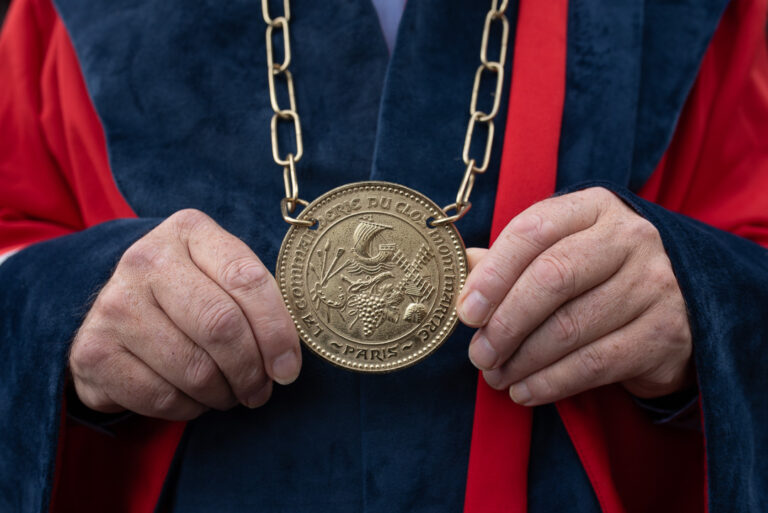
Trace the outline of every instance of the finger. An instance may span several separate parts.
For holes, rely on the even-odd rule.
[[[467,254],[468,267],[470,271],[485,257],[489,250],[485,248],[476,248],[467,248],[466,252]]]
[[[199,220],[189,233],[188,244],[190,255],[195,264],[233,298],[243,311],[258,342],[267,373],[278,383],[285,384],[293,382],[298,376],[301,365],[301,354],[297,330],[285,306],[275,279],[258,258],[245,243],[225,231],[208,217]],[[217,251],[210,251],[213,246]]]
[[[143,362],[155,372],[194,400],[211,408],[226,410],[236,405],[237,401],[224,375],[209,354],[177,328],[161,310],[153,307],[142,311],[141,323],[137,323],[139,331],[121,336],[121,345]]]
[[[604,226],[597,225],[591,228],[569,236],[559,241],[539,255],[523,272],[484,327],[477,333],[469,348],[469,358],[479,368],[485,370],[495,369],[505,362],[533,330],[547,319],[552,313],[569,300],[606,281],[622,267],[630,252],[629,244],[611,240],[613,230]]]
[[[193,264],[186,255],[169,254],[164,268],[173,268],[173,273],[163,272],[155,273],[149,277],[150,292],[157,305],[180,330],[204,350],[215,362],[226,378],[233,392],[240,402],[249,407],[258,406],[257,401],[268,378],[265,372],[258,346],[245,316],[233,299]]]
[[[485,381],[494,389],[503,389],[552,364],[574,351],[622,327],[643,314],[649,307],[652,301],[652,296],[641,284],[641,275],[637,275],[630,270],[622,270],[609,280],[563,305],[550,316],[524,340],[508,361],[498,368],[484,372]]]
[[[116,349],[116,344],[104,344],[105,340],[112,340],[116,337],[111,336],[105,337],[101,335],[99,330],[92,327],[94,323],[91,315],[89,314],[78,331],[72,344],[69,357],[69,369],[77,396],[84,405],[93,410],[104,413],[117,413],[126,409],[114,402],[105,392],[103,387],[99,383],[97,370],[103,365],[111,361]]]
[[[125,411],[126,409],[113,401],[102,389],[91,382],[83,379],[77,376],[73,376],[73,382],[77,396],[84,405],[90,409],[98,412],[110,414],[119,413]]]
[[[144,416],[176,421],[190,420],[199,416],[207,410],[205,406],[193,400],[161,377],[128,351],[120,351],[115,353],[109,366],[102,367],[106,370],[100,373],[99,385],[113,403],[117,404],[124,408]]]
[[[470,274],[458,300],[458,313],[461,321],[470,326],[479,327],[484,325],[526,267],[543,251],[564,237],[588,228],[595,224],[603,207],[603,202],[594,201],[594,196],[582,191],[542,201],[533,205],[517,216],[506,226],[492,246],[489,252]]]
[[[601,386],[630,379],[648,370],[648,360],[643,353],[643,340],[649,336],[639,319],[628,325],[573,352],[551,365],[512,385],[509,390],[510,397],[519,404],[527,406],[534,406],[552,402]]]

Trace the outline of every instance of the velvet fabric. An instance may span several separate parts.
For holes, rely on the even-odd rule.
[[[97,5],[74,1],[56,2],[79,54],[88,87],[106,132],[112,170],[119,188],[139,216],[166,216],[180,208],[200,208],[249,244],[270,268],[286,228],[279,216],[277,200],[282,191],[281,170],[273,164],[269,144],[269,107],[263,46],[264,23],[257,2],[240,2],[194,7],[180,0],[173,2],[128,2]],[[326,507],[339,511],[460,511],[462,503],[472,421],[476,373],[465,356],[471,331],[463,327],[425,364],[391,375],[370,377],[342,372],[306,353],[300,380],[289,388],[278,388],[268,406],[253,412],[241,409],[208,415],[190,423],[168,507],[180,511],[231,511],[259,507],[266,511],[319,511]],[[370,179],[392,181],[416,188],[442,205],[452,202],[464,169],[460,159],[474,71],[478,63],[479,33],[488,6],[457,1],[410,2],[405,9],[391,66],[373,7],[367,2],[314,2],[294,1],[291,29],[296,96],[303,125],[305,156],[298,165],[301,196],[309,199],[346,182]],[[498,130],[491,170],[478,181],[473,196],[475,207],[459,227],[468,245],[487,245],[503,132]],[[328,31],[328,15],[332,12],[334,31]],[[423,471],[440,468],[439,478]]]
[[[531,513],[599,513],[601,509],[577,454],[555,406],[551,404],[534,408],[531,435],[531,455],[528,468],[527,511]]]
[[[3,356],[0,360],[0,491],[0,510],[11,512],[45,512],[51,495],[58,438],[56,434],[60,416],[69,347],[72,337],[86,313],[92,296],[107,279],[125,249],[157,224],[158,219],[112,221],[82,232],[53,239],[30,247],[8,259],[0,268],[0,311],[2,315],[0,326],[0,346]]]
[[[2,442],[12,456],[0,464],[1,499],[16,498],[11,511],[45,511],[50,489],[66,349],[92,293],[105,281],[122,251],[160,219],[181,208],[201,208],[248,244],[271,266],[286,226],[279,218],[280,170],[271,164],[263,32],[258,2],[242,0],[220,3],[58,0],[56,4],[76,47],[89,90],[105,129],[115,181],[142,220],[110,224],[26,249],[0,267],[0,300],[4,306],[0,343],[6,356],[0,373]],[[462,328],[433,357],[417,367],[389,376],[364,377],[341,372],[307,354],[301,379],[290,388],[279,388],[266,408],[209,414],[190,424],[165,505],[177,511],[328,511],[459,511],[462,503],[476,374],[465,358],[470,331]],[[729,405],[726,393],[764,384],[756,362],[716,342],[739,334],[753,350],[763,341],[749,337],[765,304],[765,271],[758,248],[645,203],[617,186],[640,187],[666,146],[724,2],[679,2],[574,0],[569,21],[568,81],[558,183],[562,187],[587,178],[602,178],[661,229],[703,339],[697,363],[703,366],[702,389],[713,397],[704,410],[745,420],[757,403],[743,397]],[[301,196],[310,199],[338,184],[371,178],[395,181],[419,189],[439,203],[451,203],[463,169],[459,158],[484,6],[472,0],[409,1],[390,68],[373,7],[367,2],[296,0],[292,30],[297,99],[304,128],[305,157],[299,165]],[[531,510],[548,511],[554,501],[595,504],[557,416],[536,416],[545,426],[534,439],[532,455],[562,456],[573,480],[560,488],[557,475],[532,467]],[[725,448],[711,454],[722,465],[717,476],[738,492],[739,504],[760,494],[761,462],[753,462],[748,478],[738,484],[726,475],[767,442],[754,433],[742,441],[729,437],[731,428],[752,429],[736,421],[708,426]],[[487,243],[500,151],[500,129],[490,170],[477,181],[472,212],[459,225],[469,246]],[[739,301],[738,287],[725,291],[729,279],[747,288],[758,302]],[[712,272],[695,275],[702,251]],[[714,372],[746,365],[719,381]]]
[[[688,308],[694,347],[694,355],[702,401],[704,428],[707,438],[707,457],[710,511],[757,511],[768,502],[768,460],[762,456],[768,446],[768,409],[765,404],[764,392],[768,387],[768,374],[765,369],[764,352],[768,344],[765,315],[768,310],[768,250],[753,242],[722,231],[666,209],[638,197],[625,188],[606,182],[593,182],[583,186],[599,185],[610,190],[658,228]]]
[[[637,192],[652,174],[670,141],[684,102],[694,82],[704,53],[728,0],[569,0],[569,11],[566,92],[557,180],[558,190],[585,180],[600,179],[627,186]]]

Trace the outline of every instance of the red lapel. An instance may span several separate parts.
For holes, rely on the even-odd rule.
[[[510,95],[497,197],[505,199],[496,202],[491,235],[492,242],[515,215],[532,204],[549,196],[554,192],[561,121],[565,92],[567,0],[520,0]],[[531,424],[531,410],[517,405],[511,401],[506,393],[493,390],[479,377],[464,510],[469,513],[501,513],[526,511],[527,474]]]

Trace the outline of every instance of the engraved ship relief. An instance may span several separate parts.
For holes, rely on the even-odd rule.
[[[364,339],[370,339],[384,322],[418,324],[426,317],[427,309],[424,303],[432,296],[434,289],[429,276],[423,276],[421,270],[434,256],[427,245],[423,243],[413,258],[408,258],[394,243],[382,241],[384,232],[392,230],[392,226],[376,222],[369,216],[361,216],[352,234],[353,246],[349,249],[337,248],[334,253],[328,241],[317,253],[319,268],[310,262],[310,272],[316,277],[310,292],[310,297],[319,313],[323,314],[329,323],[333,314],[338,315],[344,323],[348,332],[359,329]],[[331,285],[330,279],[338,275],[341,280],[336,280],[337,285]],[[340,263],[345,253],[350,255],[344,262]]]

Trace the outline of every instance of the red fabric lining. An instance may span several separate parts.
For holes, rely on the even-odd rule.
[[[568,0],[522,0],[519,7],[509,103],[497,197],[505,199],[495,203],[491,240],[495,239],[510,219],[529,205],[547,197],[554,191],[562,110],[565,94],[565,70]],[[479,376],[464,509],[468,513],[525,512],[527,499],[527,476],[532,417],[529,409],[514,404],[505,392],[492,390]]]
[[[49,0],[16,0],[11,7],[0,42],[0,76],[7,77],[0,91],[0,206],[0,252],[85,228],[112,218],[135,216],[115,186],[108,165],[103,132],[87,94],[70,41]],[[768,57],[763,41],[766,0],[735,0],[727,11],[705,59],[670,148],[646,187],[642,196],[768,246],[768,196],[753,193],[768,188],[768,145],[758,135],[768,133]],[[702,438],[650,425],[619,387],[607,387],[558,403],[558,409],[605,512],[615,513],[654,510],[649,491],[673,481],[676,489],[663,492],[664,510],[701,511],[705,505]],[[553,192],[564,88],[567,0],[521,1],[511,93],[498,193],[493,229],[493,237],[520,210]],[[63,418],[52,511],[101,511],[149,513],[154,507],[185,424],[138,419],[119,427],[116,438],[102,435]],[[467,512],[517,512],[525,510],[531,411],[513,404],[506,395],[492,390],[479,381],[465,508]]]
[[[768,123],[768,54],[765,43],[766,0],[735,0],[728,8],[704,59],[696,84],[688,100],[669,149],[641,195],[672,210],[683,213],[768,246],[768,196],[754,193],[768,189]],[[698,512],[707,510],[705,443],[702,435],[653,425],[619,386],[607,386],[557,403],[558,410],[605,513],[628,513],[652,511]],[[470,461],[465,512],[523,512],[525,500],[517,495],[526,493],[517,482],[527,469],[520,469],[529,449],[530,431],[530,418],[502,394],[492,393],[480,378]],[[509,117],[497,197],[504,198],[494,215],[494,234],[533,200],[519,204],[514,200],[522,188],[516,159],[520,143],[512,138],[514,126],[526,118],[512,116],[516,81],[512,86]],[[524,134],[535,163],[551,162],[558,149],[550,144],[554,135],[532,130]],[[562,61],[561,49],[551,47],[537,54],[545,64]],[[534,115],[543,112],[533,99],[523,103]],[[554,176],[553,165],[538,167]],[[556,82],[561,76],[553,74],[550,81]],[[515,63],[515,75],[523,72]],[[541,184],[551,177],[538,177]],[[518,37],[517,45],[526,43]]]
[[[0,40],[0,75],[3,79],[0,91],[0,206],[0,254],[40,241],[74,232],[111,219],[136,216],[117,189],[109,168],[103,131],[84,85],[78,62],[65,29],[49,0],[14,0],[8,13]],[[185,424],[138,418],[118,426],[115,437],[99,433],[72,421],[62,415],[51,512],[112,512],[149,513],[153,511]]]

